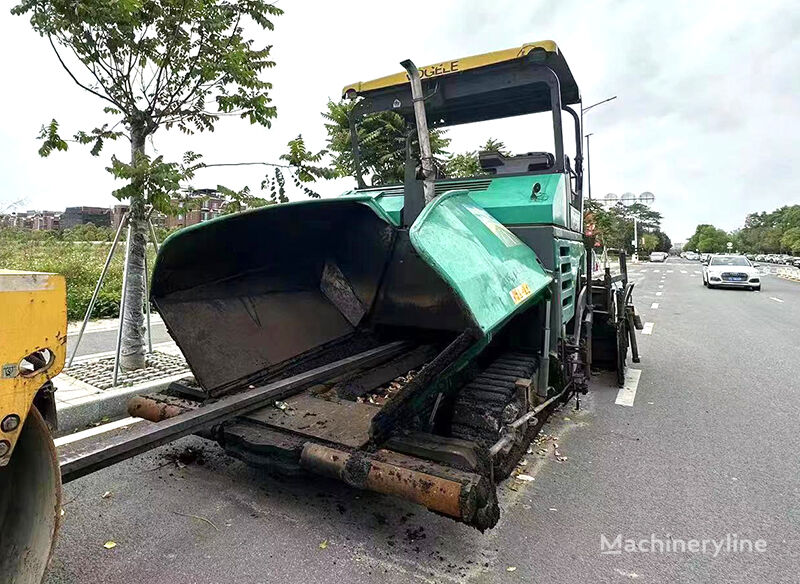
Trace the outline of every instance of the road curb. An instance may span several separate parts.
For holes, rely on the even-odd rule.
[[[126,387],[122,387],[86,396],[67,404],[60,404],[57,410],[58,422],[58,429],[55,436],[62,436],[84,428],[99,421],[105,417],[113,419],[127,415],[127,403],[130,398],[138,394],[159,392],[167,388],[172,382],[191,375],[184,372],[180,374]],[[53,381],[58,391],[59,381],[72,385],[79,381],[73,379],[63,380],[57,378]]]

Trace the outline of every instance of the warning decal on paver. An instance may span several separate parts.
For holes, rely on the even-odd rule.
[[[510,291],[511,297],[515,304],[519,304],[531,295],[532,291],[527,283],[523,283]]]

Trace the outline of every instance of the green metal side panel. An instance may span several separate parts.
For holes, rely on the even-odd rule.
[[[566,177],[560,173],[548,175],[535,175],[484,177],[437,182],[437,191],[453,182],[453,190],[468,189],[471,198],[504,225],[551,224],[569,228],[569,210],[566,194]],[[342,194],[347,197],[370,197],[383,209],[394,225],[399,226],[403,202],[402,186],[397,185],[382,187],[374,187],[364,191],[353,190]],[[476,186],[473,190],[468,187],[471,182]],[[534,187],[538,184],[538,188],[534,197]]]
[[[582,243],[573,240],[557,239],[554,242],[554,254],[557,259],[556,263],[560,289],[561,303],[562,323],[567,323],[574,317],[576,296],[578,292],[577,287],[579,283],[579,275],[582,265],[584,265],[585,249]]]
[[[481,191],[470,191],[471,198],[504,225],[540,224],[552,224],[568,227],[567,207],[565,191],[565,177],[559,173],[550,175],[531,175],[493,178],[488,189]],[[534,198],[534,186],[538,183],[540,187]]]
[[[439,196],[427,205],[410,230],[411,243],[419,254],[452,287],[472,316],[474,321],[484,334],[489,336],[516,312],[539,300],[548,293],[551,280],[538,262],[535,253],[500,223],[470,198],[468,191],[452,191]]]

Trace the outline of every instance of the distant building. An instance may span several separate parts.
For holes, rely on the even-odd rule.
[[[60,227],[63,229],[68,229],[80,225],[91,223],[100,227],[111,227],[111,209],[100,207],[94,207],[82,206],[80,207],[67,207],[61,216]]]
[[[180,228],[204,222],[217,217],[222,213],[225,201],[215,189],[199,189],[194,191],[190,197],[189,203],[177,203],[183,207],[179,214],[166,217],[165,226],[169,229]]]
[[[33,223],[32,218],[34,211],[30,211],[24,212],[21,211],[17,212],[13,212],[2,217],[2,224],[4,227],[19,228],[31,228]]]
[[[118,229],[120,223],[125,215],[129,210],[129,206],[124,204],[118,204],[111,208],[111,225],[114,230]],[[156,227],[164,227],[166,222],[166,216],[162,213],[154,210],[150,215],[150,222]]]
[[[60,221],[61,213],[53,211],[40,211],[34,212],[31,218],[31,224],[30,228],[34,230],[56,230],[60,228]]]
[[[122,219],[129,208],[129,206],[124,204],[117,204],[112,207],[111,212],[111,224],[112,228],[116,231],[121,223]]]

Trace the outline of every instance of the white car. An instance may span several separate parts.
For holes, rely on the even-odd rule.
[[[704,286],[709,288],[722,287],[737,287],[760,291],[761,287],[760,275],[757,269],[746,257],[739,255],[711,255],[708,264],[704,265],[702,278]]]
[[[649,257],[649,261],[652,262],[665,262],[668,256],[668,254],[664,252],[652,252]]]

